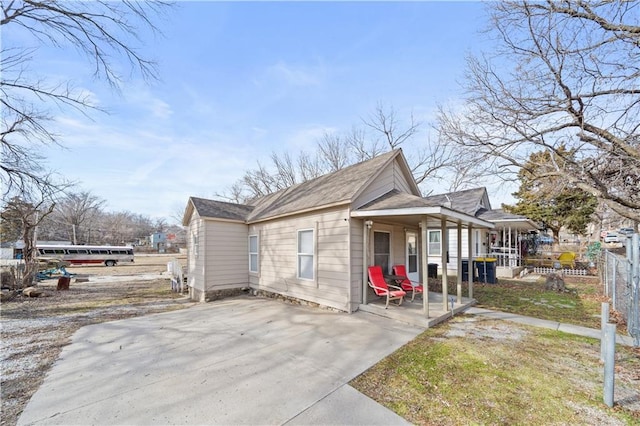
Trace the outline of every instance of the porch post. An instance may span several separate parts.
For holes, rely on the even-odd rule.
[[[511,249],[512,243],[512,230],[510,225],[508,231],[509,232],[508,243],[508,254],[509,252],[508,261],[508,265],[504,265],[510,268],[511,267],[512,255],[512,247]]]
[[[472,234],[473,228],[470,223],[468,226],[468,266],[467,264],[468,270],[468,297],[472,299],[473,297],[473,236]]]
[[[363,259],[362,282],[362,303],[366,305],[368,303],[367,299],[368,281],[368,249],[369,241],[368,243],[370,221],[364,219],[363,224]]]
[[[441,241],[442,247],[441,252],[442,274],[442,293],[443,311],[448,312],[448,284],[447,261],[447,256],[449,248],[448,239],[447,229],[446,224],[447,224],[446,217],[441,217]]]
[[[457,226],[457,303],[460,304],[462,303],[462,234],[462,223],[458,221]]]
[[[428,255],[427,248],[428,242],[427,237],[428,239],[427,221],[425,216],[420,222],[421,228],[421,261],[422,265],[421,272],[422,270],[423,292],[423,313],[425,318],[429,319],[429,302],[428,279]]]

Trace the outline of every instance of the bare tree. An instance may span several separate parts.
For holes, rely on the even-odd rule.
[[[49,192],[42,192],[40,186],[34,185],[30,187],[24,187],[25,191],[19,196],[13,197],[4,203],[1,214],[3,236],[16,240],[18,236],[24,244],[22,251],[25,267],[22,277],[22,287],[33,286],[38,270],[36,255],[36,231],[40,223],[53,212],[55,205],[54,199],[56,194]]]
[[[328,172],[334,172],[342,169],[351,163],[349,154],[348,145],[336,134],[325,132],[322,137],[318,140],[316,145],[322,162],[328,168]]]
[[[288,152],[281,156],[278,156],[274,151],[271,156],[272,161],[276,169],[276,174],[278,183],[278,187],[282,186],[286,187],[294,185],[297,183],[297,179],[295,167],[292,158]]]
[[[31,35],[35,45],[48,45],[62,48],[71,47],[85,54],[96,78],[105,80],[115,89],[122,79],[117,71],[119,59],[124,57],[133,70],[137,70],[146,78],[155,76],[155,63],[141,56],[133,43],[139,36],[142,27],[158,30],[152,18],[164,10],[168,3],[161,1],[118,1],[98,0],[90,2],[75,2],[19,0],[3,1],[0,23],[3,32],[21,28]],[[34,185],[40,186],[44,192],[57,184],[43,165],[36,148],[42,144],[57,144],[60,138],[51,130],[49,122],[52,108],[71,108],[84,113],[96,108],[87,92],[76,89],[70,81],[48,81],[39,76],[30,66],[37,52],[37,48],[24,45],[10,45],[4,37],[0,61],[0,86],[2,109],[0,136],[2,147],[2,158],[0,162],[0,177],[6,196],[23,192]]]
[[[378,139],[368,140],[367,131],[362,127],[353,126],[350,131],[345,137],[346,142],[353,153],[355,162],[360,162],[368,160],[386,151],[386,147],[380,143]]]
[[[439,138],[435,140],[429,139],[416,143],[415,139],[420,132],[423,124],[415,119],[413,113],[409,115],[409,120],[404,124],[397,119],[396,110],[392,107],[388,107],[379,102],[373,113],[366,119],[362,120],[366,128],[373,130],[373,134],[368,137],[375,142],[369,144],[369,151],[377,155],[378,142],[386,145],[391,149],[402,148],[412,144],[418,145],[413,149],[406,149],[406,155],[414,178],[418,184],[424,183],[426,179],[439,180],[449,176],[453,172],[459,172],[460,157],[454,153],[447,141]],[[362,147],[357,142],[355,146]]]
[[[323,175],[323,168],[320,159],[318,155],[311,155],[305,152],[301,152],[298,158],[298,171],[301,182],[307,181]]]
[[[431,180],[443,179],[452,172],[459,174],[459,180],[453,180],[455,189],[473,182],[472,169],[460,167],[460,155],[452,150],[450,144],[445,139],[427,140],[419,140],[418,136],[422,125],[410,114],[408,121],[401,121],[393,107],[386,107],[380,103],[369,117],[362,120],[363,126],[353,128],[344,137],[338,133],[325,133],[316,142],[316,151],[312,154],[301,152],[295,161],[288,152],[282,155],[273,152],[271,156],[271,168],[259,162],[257,168],[246,172],[241,181],[235,183],[226,194],[217,194],[222,198],[236,202],[245,203],[268,194],[317,177],[325,173],[338,171],[350,165],[367,160],[393,149],[404,148],[413,176],[418,184]]]
[[[66,228],[68,239],[75,244],[82,243],[87,245],[89,237],[88,230],[91,228],[102,211],[105,201],[87,191],[83,191],[76,193],[69,193],[58,201],[54,212],[51,216],[51,219],[57,222],[58,226],[62,226]]]
[[[628,1],[590,1],[570,0],[537,2],[525,0],[491,3],[491,27],[499,42],[499,48],[491,56],[469,57],[465,88],[468,94],[463,111],[455,111],[442,108],[439,115],[439,127],[442,137],[477,155],[479,165],[488,166],[482,159],[493,158],[490,167],[494,173],[512,178],[524,167],[531,153],[542,150],[563,159],[551,170],[545,170],[540,179],[555,178],[559,185],[565,182],[592,194],[619,214],[636,221],[640,220],[640,95],[640,29],[639,23],[640,3]],[[575,157],[562,156],[563,147],[576,153]]]
[[[392,150],[398,148],[419,132],[421,123],[415,120],[413,113],[411,113],[408,126],[400,126],[397,118],[395,109],[392,107],[386,107],[383,103],[378,103],[373,113],[370,114],[368,118],[362,120],[364,125],[374,130],[376,134],[382,137],[384,141]]]

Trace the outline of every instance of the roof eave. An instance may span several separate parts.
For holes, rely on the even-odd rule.
[[[200,218],[204,220],[212,221],[225,222],[230,223],[247,224],[247,220],[222,218],[209,216],[201,216]]]
[[[513,218],[515,219],[501,219],[489,220],[490,222],[495,223],[526,223],[530,225],[532,227],[536,229],[543,229],[537,224],[529,219],[517,219]]]
[[[394,209],[364,210],[351,211],[351,217],[358,218],[379,217],[423,215],[426,216],[443,216],[453,221],[466,223],[478,227],[492,229],[496,226],[492,223],[475,217],[440,206],[434,206],[432,207],[414,207]]]
[[[253,224],[268,221],[280,219],[288,217],[307,213],[315,211],[338,207],[351,204],[351,200],[342,200],[334,203],[317,206],[305,209],[297,210],[293,212],[284,213],[272,216],[265,217],[261,217],[256,219],[248,219],[245,223],[249,224]]]
[[[189,199],[183,215],[182,221],[182,225],[184,226],[188,226],[192,215],[193,215],[193,211],[196,210],[191,197]]]

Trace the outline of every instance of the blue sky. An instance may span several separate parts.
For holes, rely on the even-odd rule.
[[[473,2],[181,2],[159,23],[165,37],[144,34],[140,52],[157,60],[160,81],[146,83],[135,75],[124,81],[121,93],[113,92],[107,85],[92,78],[90,68],[72,47],[39,49],[37,59],[37,72],[50,78],[72,78],[77,87],[87,91],[98,105],[109,110],[111,114],[91,113],[91,119],[70,111],[55,111],[57,131],[65,148],[55,147],[44,151],[52,168],[107,201],[106,210],[126,210],[155,217],[171,217],[184,207],[189,196],[213,197],[230,186],[259,161],[266,164],[272,151],[296,153],[300,150],[310,150],[325,131],[346,132],[373,111],[378,102],[393,106],[402,118],[412,113],[428,125],[433,119],[437,104],[460,103],[465,54],[488,47],[479,32],[486,23],[483,4]],[[494,204],[499,207],[500,195],[490,192]],[[428,128],[418,137],[426,141]]]

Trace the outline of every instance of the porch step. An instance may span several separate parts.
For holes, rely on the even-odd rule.
[[[413,302],[405,301],[400,306],[392,302],[386,310],[384,304],[372,303],[359,305],[359,310],[379,316],[391,319],[411,325],[425,328],[429,328],[447,320],[452,317],[451,311],[442,311],[442,301],[429,302],[429,319],[424,317],[422,301],[418,299]],[[463,303],[454,305],[453,316],[462,313],[476,304],[476,299],[471,299],[463,298]]]

